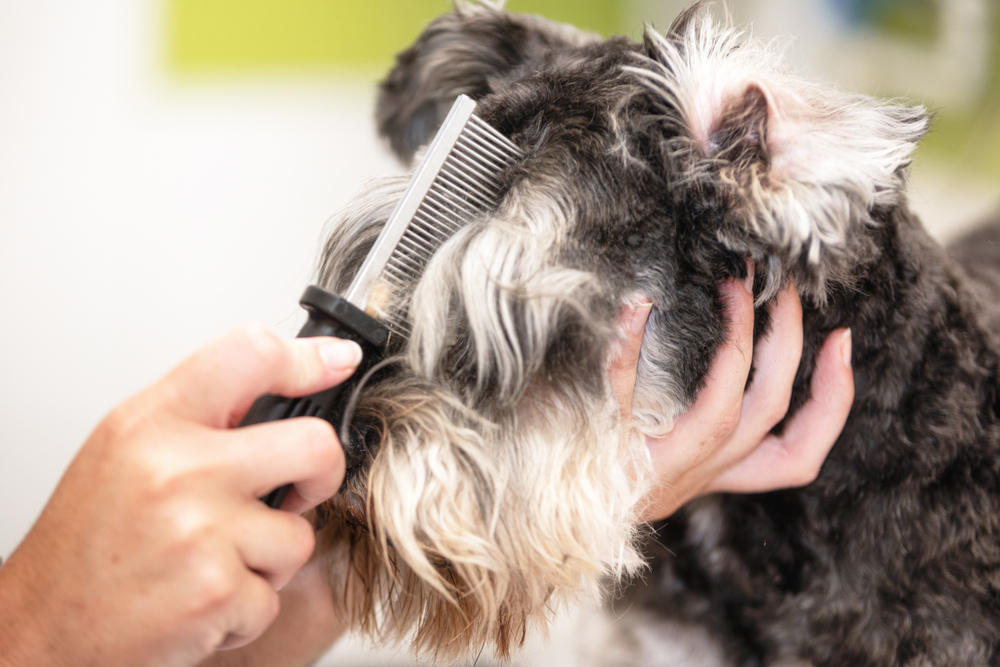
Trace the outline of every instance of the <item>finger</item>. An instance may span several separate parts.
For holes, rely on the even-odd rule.
[[[238,597],[230,604],[227,616],[227,632],[217,650],[231,649],[246,645],[261,635],[278,615],[280,604],[277,592],[265,579],[249,571],[240,586]]]
[[[741,432],[738,444],[744,451],[735,453],[740,458],[760,441],[784,416],[787,412],[795,376],[801,360],[803,335],[801,302],[793,284],[780,292],[771,308],[772,326],[766,336],[754,346],[754,377],[744,397],[739,428]]]
[[[294,484],[297,495],[308,504],[302,511],[332,496],[338,490],[344,475],[345,465],[343,451],[331,425],[322,419],[303,417],[248,426],[223,433],[227,443],[226,458],[231,482],[244,497],[257,498],[287,484]]]
[[[854,397],[854,379],[851,364],[852,342],[850,329],[841,329],[830,334],[821,349],[810,386],[811,397],[792,418],[778,440],[788,459],[799,463],[779,481],[782,487],[805,485],[814,480],[833,445],[840,435],[849,416]]]
[[[291,486],[279,508],[288,513],[299,515],[313,508],[332,497],[339,490],[345,474],[341,473],[329,478],[338,480],[336,489],[331,494],[326,486]]]
[[[309,522],[297,515],[286,512],[275,512],[259,504],[242,515],[232,528],[237,549],[246,567],[261,576],[276,590],[283,588],[299,568],[307,562],[315,546],[314,532]]]
[[[608,372],[614,396],[621,412],[622,424],[628,424],[632,410],[632,400],[644,329],[653,305],[646,299],[641,299],[623,308],[619,317],[622,333],[619,350],[609,366]]]
[[[664,437],[647,439],[653,473],[653,485],[645,497],[641,515],[643,520],[656,520],[670,515],[685,501],[698,493],[716,474],[699,468],[699,463],[715,455],[718,449],[726,444],[739,419],[744,389],[752,362],[753,326],[752,265],[747,281],[728,280],[721,286],[728,326],[728,337],[714,359],[707,375],[706,383],[691,408],[679,417],[672,431]]]
[[[754,452],[713,481],[709,490],[736,492],[760,492],[806,485],[814,480],[833,445],[839,436],[849,415],[854,396],[854,383],[851,365],[851,334],[849,329],[837,329],[829,335],[818,355],[811,385],[811,397],[791,419],[780,436],[769,435]]]
[[[231,332],[200,350],[186,360],[151,390],[156,397],[164,401],[183,417],[220,428],[228,427],[233,413],[244,412],[257,397],[266,393],[294,396],[307,395],[341,382],[351,375],[361,359],[361,348],[354,342],[325,337],[282,340],[262,326],[251,325]]]
[[[654,440],[651,448],[654,459],[654,468],[658,468],[656,458],[661,457],[668,459],[678,457],[683,449],[697,449],[696,458],[700,458],[714,450],[732,430],[738,422],[743,398],[743,392],[752,362],[753,336],[753,297],[749,287],[752,277],[745,281],[727,280],[721,287],[728,326],[728,337],[717,353],[706,376],[706,385],[699,393],[692,407],[679,417],[674,428],[667,438]],[[662,441],[670,442],[669,448],[657,446]],[[694,464],[690,461],[685,461],[688,467]]]

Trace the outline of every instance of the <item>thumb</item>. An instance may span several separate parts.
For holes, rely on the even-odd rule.
[[[362,357],[361,347],[352,341],[323,337],[283,340],[262,325],[249,325],[230,332],[196,352],[150,389],[153,399],[164,402],[177,416],[219,428],[229,427],[233,414],[242,414],[258,396],[269,393],[295,397],[311,394],[342,382],[353,373]]]

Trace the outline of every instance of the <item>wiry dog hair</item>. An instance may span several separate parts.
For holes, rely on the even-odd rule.
[[[380,638],[410,637],[416,649],[445,660],[491,645],[504,657],[564,598],[635,571],[642,562],[635,520],[649,462],[642,438],[623,431],[605,371],[617,348],[619,312],[640,294],[654,303],[643,341],[632,416],[638,434],[662,435],[692,402],[727,331],[718,285],[729,277],[744,278],[748,259],[755,266],[756,336],[768,327],[767,304],[792,279],[806,303],[804,351],[790,409],[805,402],[816,353],[829,330],[845,325],[854,328],[858,386],[854,416],[820,481],[799,495],[767,496],[794,505],[741,507],[740,526],[719,509],[678,540],[707,559],[696,583],[672,572],[668,556],[656,561],[655,572],[691,598],[677,604],[719,633],[735,632],[736,664],[759,664],[795,654],[797,642],[759,620],[758,598],[779,607],[807,587],[814,602],[786,603],[805,641],[814,621],[860,646],[863,610],[824,603],[860,581],[838,563],[883,551],[867,543],[841,554],[836,538],[854,530],[835,516],[846,506],[897,525],[893,535],[909,534],[920,512],[901,512],[919,499],[893,497],[890,512],[866,502],[883,476],[875,462],[898,471],[897,484],[918,481],[901,462],[912,457],[918,418],[948,420],[940,406],[920,415],[909,384],[921,369],[885,345],[900,335],[915,360],[942,353],[954,363],[969,356],[950,338],[932,345],[924,329],[971,316],[960,298],[950,310],[925,305],[957,291],[939,266],[929,279],[913,256],[938,256],[905,206],[905,168],[929,121],[923,108],[881,103],[809,83],[784,70],[772,49],[711,18],[698,4],[681,14],[664,36],[649,28],[641,45],[619,37],[606,40],[536,17],[508,14],[492,5],[461,5],[429,26],[381,85],[377,125],[401,159],[408,161],[431,136],[458,93],[478,100],[478,114],[524,150],[524,157],[500,175],[504,193],[499,210],[473,222],[444,244],[416,283],[381,296],[381,309],[407,313],[413,335],[389,340],[393,363],[371,379],[360,394],[357,413],[377,426],[369,458],[328,506],[334,518],[324,535],[338,590],[358,627]],[[336,222],[322,256],[321,283],[343,292],[402,191],[398,178],[373,186]],[[738,560],[740,540],[756,541],[764,525],[764,564],[739,582],[747,597],[731,606],[713,585],[715,553],[730,538],[732,568],[757,568]],[[808,544],[789,535],[783,512],[828,531]],[[861,572],[896,576],[879,560],[852,564]],[[888,597],[884,601],[912,626],[925,620]],[[969,420],[968,428],[997,430],[993,412]],[[883,447],[871,434],[893,434],[896,445]],[[981,361],[996,370],[995,354]]]

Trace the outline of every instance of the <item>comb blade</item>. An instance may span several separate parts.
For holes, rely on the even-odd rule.
[[[516,145],[474,114],[476,102],[460,94],[413,175],[404,193],[347,291],[345,298],[360,309],[369,310],[369,300],[377,283],[383,280],[394,288],[407,290],[417,281],[436,250],[456,232],[474,220],[496,209],[500,200],[499,173],[523,153]],[[376,310],[377,314],[394,333],[408,338],[409,330],[405,313],[383,313]]]

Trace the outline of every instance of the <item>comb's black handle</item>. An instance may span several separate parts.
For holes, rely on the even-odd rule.
[[[362,347],[364,358],[353,378],[358,378],[381,358],[383,347],[388,337],[388,331],[382,324],[342,298],[315,286],[308,286],[299,302],[308,311],[309,318],[296,337],[331,336],[355,341]],[[339,385],[306,397],[292,398],[268,394],[257,399],[241,421],[242,426],[301,416],[312,416],[327,419],[338,431],[340,425],[334,422],[334,416],[343,412],[339,401],[344,385]],[[291,485],[285,485],[260,498],[270,507],[279,509]],[[353,451],[353,442],[344,442],[347,469],[355,468],[364,458],[365,451]],[[357,448],[363,449],[363,442]]]

